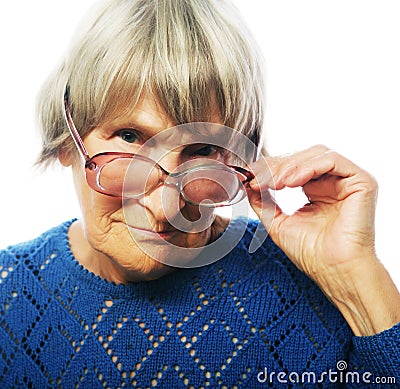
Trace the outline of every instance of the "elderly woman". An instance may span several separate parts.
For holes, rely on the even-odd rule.
[[[259,149],[263,119],[263,89],[260,57],[252,40],[232,5],[223,0],[108,0],[101,5],[43,89],[39,103],[43,145],[39,162],[45,165],[56,160],[71,168],[83,218],[54,227],[34,240],[0,251],[1,285],[0,291],[1,333],[0,386],[4,388],[83,388],[162,387],[167,388],[246,387],[347,386],[400,381],[400,295],[374,251],[374,214],[377,186],[373,178],[353,163],[322,145],[283,158],[261,157]],[[285,215],[274,202],[269,190],[301,186],[310,202],[292,216]],[[237,206],[246,194],[260,221],[222,217],[215,209],[225,205]]]

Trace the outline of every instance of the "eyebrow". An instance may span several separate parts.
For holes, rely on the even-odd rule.
[[[139,132],[146,138],[150,138],[164,130],[164,128],[156,128],[140,124],[132,120],[123,120],[119,121],[115,120],[111,120],[113,121],[106,122],[96,127],[100,132],[107,135],[107,136],[111,135],[116,131],[123,129],[130,129],[135,130]]]

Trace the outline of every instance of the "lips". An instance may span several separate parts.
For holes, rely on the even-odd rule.
[[[135,235],[137,234],[146,236],[150,238],[155,239],[159,238],[166,239],[170,238],[180,231],[174,229],[173,231],[172,229],[166,230],[158,230],[160,231],[150,229],[127,225],[130,230],[133,230]]]
[[[128,225],[129,228],[137,229],[138,230],[152,233],[156,233],[160,234],[165,233],[170,233],[178,231],[174,229],[166,230],[162,230],[158,231],[154,229],[150,229],[138,227],[136,227]]]

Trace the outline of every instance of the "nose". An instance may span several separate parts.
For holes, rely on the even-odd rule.
[[[180,195],[178,187],[173,185],[165,185],[164,182],[160,182],[158,186],[157,186],[141,198],[139,201],[152,215],[158,222],[165,223],[171,223],[181,211],[181,209],[185,206],[185,202]],[[180,156],[178,152],[171,151],[161,159],[157,161],[159,166],[163,166],[164,172],[172,172],[180,163]]]
[[[161,184],[155,188],[138,200],[140,204],[146,208],[158,222],[165,223],[171,223],[177,216],[185,205],[185,202],[182,198],[177,187],[170,185],[165,185]]]

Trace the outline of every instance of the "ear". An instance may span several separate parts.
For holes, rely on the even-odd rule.
[[[64,167],[68,167],[73,165],[74,160],[74,156],[73,156],[71,151],[64,147],[58,153],[58,158],[60,162]]]

